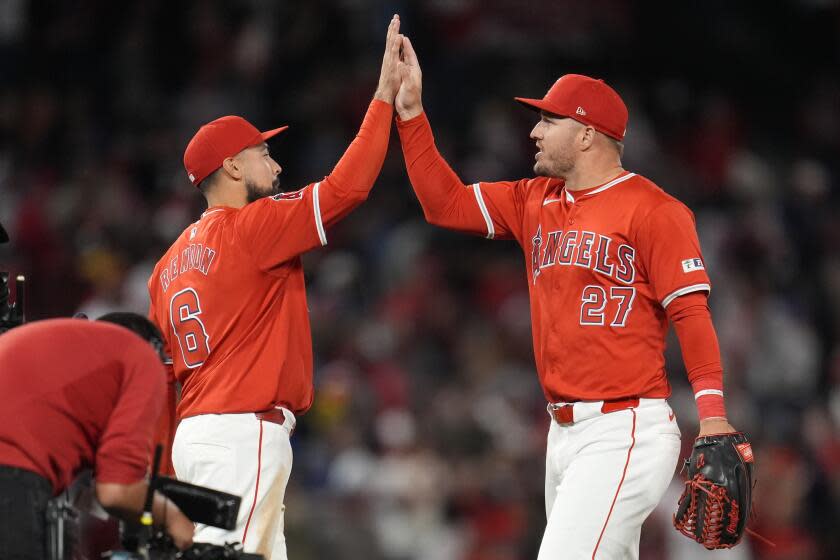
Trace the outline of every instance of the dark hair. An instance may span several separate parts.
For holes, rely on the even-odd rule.
[[[202,180],[197,186],[198,189],[201,193],[206,198],[209,192],[212,188],[218,179],[220,172],[223,169],[220,167],[214,171]]]
[[[96,320],[101,321],[108,322],[122,326],[130,330],[151,344],[159,356],[162,362],[167,363],[171,361],[169,357],[165,354],[162,335],[156,326],[149,320],[145,317],[139,314],[131,312],[112,312],[101,316]]]

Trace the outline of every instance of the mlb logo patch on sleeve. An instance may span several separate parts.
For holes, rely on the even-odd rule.
[[[698,258],[693,258],[682,261],[682,266],[684,273],[686,273],[698,270],[702,270],[705,268],[702,259]]]

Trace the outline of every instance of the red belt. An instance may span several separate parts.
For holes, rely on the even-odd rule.
[[[283,426],[287,424],[288,420],[283,408],[274,408],[269,410],[255,413],[255,416],[262,421],[271,422]],[[295,425],[292,425],[290,430],[290,436],[294,429]]]
[[[564,424],[566,425],[575,423],[574,412],[574,406],[578,403],[550,404],[548,406],[549,413],[558,424]],[[602,414],[638,407],[639,403],[639,398],[624,398],[626,399],[604,400],[600,410]]]

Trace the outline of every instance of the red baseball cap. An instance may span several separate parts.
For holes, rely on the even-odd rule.
[[[624,139],[628,117],[628,110],[618,93],[602,80],[576,74],[566,74],[557,80],[542,99],[533,99],[516,97],[515,100],[533,110],[543,111],[564,117],[568,117],[593,127],[598,131],[619,141]]]
[[[197,185],[221,166],[226,158],[234,156],[245,149],[259,144],[273,137],[289,127],[285,126],[267,131],[261,132],[244,118],[237,116],[224,116],[202,126],[189,142],[185,151],[183,161],[189,178],[193,185]]]

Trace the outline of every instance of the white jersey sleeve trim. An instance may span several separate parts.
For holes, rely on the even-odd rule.
[[[485,221],[488,233],[486,237],[489,239],[493,239],[495,234],[494,225],[484,202],[479,183],[474,183],[472,186],[479,208]]]
[[[319,191],[320,181],[313,186],[313,204],[316,227],[321,245],[323,246],[327,245],[327,240],[323,224],[320,210]]]
[[[703,396],[715,395],[718,396],[723,397],[723,391],[714,389],[706,389],[697,392],[694,396],[696,400]]]
[[[662,301],[662,307],[665,308],[675,299],[680,296],[699,291],[710,292],[711,288],[709,284],[705,283],[697,284],[684,287],[676,290],[667,296]]]

